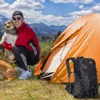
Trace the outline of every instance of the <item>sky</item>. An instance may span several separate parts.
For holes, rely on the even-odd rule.
[[[19,10],[23,12],[25,20],[28,23],[38,23],[42,22],[48,25],[56,25],[61,26],[59,25],[64,25],[68,26],[69,25],[74,21],[82,16],[87,15],[85,14],[96,13],[100,13],[100,1],[98,0],[0,0],[0,14],[1,14],[11,19],[12,14],[15,10]]]

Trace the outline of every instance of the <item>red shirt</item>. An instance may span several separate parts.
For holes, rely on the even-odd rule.
[[[36,45],[37,50],[40,51],[40,49],[38,39],[34,31],[25,23],[23,23],[17,30],[18,37],[15,43],[16,46],[24,46],[25,47],[29,50],[33,52],[34,52],[32,48],[29,44],[29,41],[32,40],[33,40],[35,45]]]

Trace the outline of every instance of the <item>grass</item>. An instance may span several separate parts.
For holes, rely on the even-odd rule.
[[[66,84],[60,84],[48,83],[47,81],[36,79],[38,78],[34,77],[28,80],[23,80],[15,79],[11,81],[5,80],[0,80],[0,100],[76,100],[72,95],[68,94],[69,93],[65,90]],[[52,42],[46,43],[42,42],[44,43],[41,42],[40,44],[41,48],[41,53],[46,52],[44,53],[48,53],[48,50],[49,52],[51,45],[52,47]],[[97,98],[93,99],[87,99],[90,100],[100,100],[100,89],[99,92],[99,97],[96,99]],[[2,56],[1,54],[0,56]]]
[[[52,41],[50,42],[40,42],[40,49],[41,59],[44,55],[49,53],[51,46],[52,48],[53,42]]]
[[[6,80],[0,81],[0,100],[76,100],[72,95],[68,94],[66,90],[65,89],[66,85],[64,84],[58,84],[48,83],[47,81],[35,79],[36,78],[33,78],[29,80],[22,80],[16,79],[12,81],[8,81]],[[100,98],[99,96],[98,99],[87,99],[90,100],[100,100],[99,98]]]
[[[68,93],[65,91],[64,87],[65,89],[65,85],[59,84],[51,84],[46,82],[48,81],[39,80],[35,79],[25,80],[20,80],[16,79],[12,81],[0,81],[0,100],[68,100],[69,97],[69,100],[74,100],[74,99],[70,94],[68,97]]]

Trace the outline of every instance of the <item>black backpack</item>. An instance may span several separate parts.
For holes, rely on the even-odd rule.
[[[69,83],[67,83],[66,88],[66,90],[76,98],[90,98],[94,97],[98,95],[98,85],[97,76],[96,65],[94,60],[90,58],[78,57],[76,59],[74,58],[68,58],[66,61],[68,73]],[[70,83],[70,76],[72,72],[71,72],[70,68],[69,64],[70,66],[69,61],[71,60],[73,62],[74,66],[74,82],[72,83]]]

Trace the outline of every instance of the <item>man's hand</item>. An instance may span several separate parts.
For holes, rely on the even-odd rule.
[[[12,51],[13,46],[12,45],[7,43],[8,42],[4,42],[3,41],[2,46],[10,51]]]

